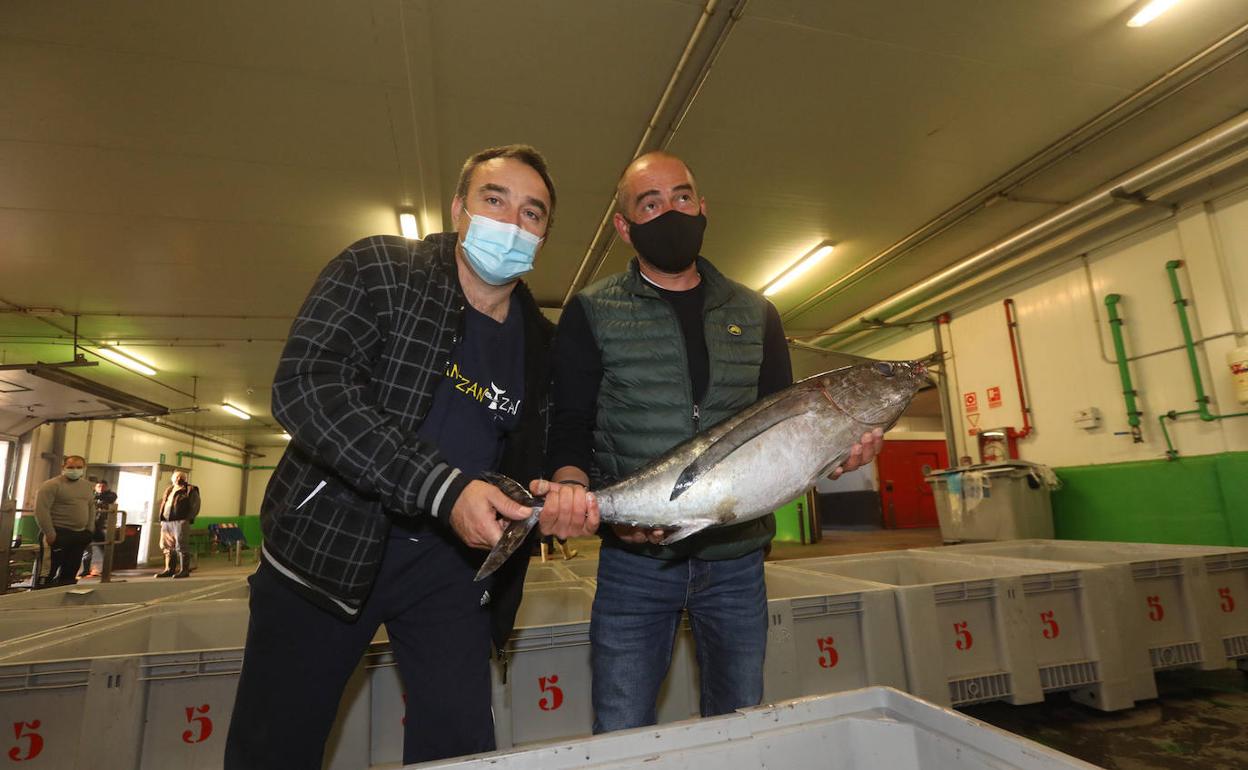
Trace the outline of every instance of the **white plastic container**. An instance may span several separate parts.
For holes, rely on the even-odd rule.
[[[695,767],[719,770],[762,770],[766,768],[817,768],[825,770],[1095,770],[1095,766],[952,711],[935,706],[889,688],[871,689],[800,699],[714,718],[609,734],[572,742],[553,743],[515,752],[500,752],[418,766],[425,770],[685,770]]]
[[[69,768],[90,766],[106,755],[108,767],[160,770],[170,767],[202,770],[221,767],[225,737],[237,687],[248,620],[246,599],[161,604],[113,615],[0,647],[0,724],[20,725],[14,746],[26,767]],[[341,719],[327,750],[331,768],[361,767],[360,763],[338,761],[337,742],[366,746],[368,724]],[[341,737],[347,726],[364,734]],[[37,748],[37,756],[24,756]]]
[[[141,606],[134,604],[121,604],[117,605],[92,605],[80,607],[66,607],[51,609],[18,609],[10,610],[0,615],[0,647],[25,641],[33,637],[58,631],[117,613],[131,611]]]
[[[1132,598],[1123,604],[1122,636],[1142,643],[1152,668],[1159,670],[1190,667],[1216,669],[1248,661],[1248,549],[1230,547],[1052,540],[1022,540],[1013,542],[968,544],[936,550],[952,553],[994,554],[1022,558],[1046,558],[1092,563],[1119,570],[1134,582]]]
[[[765,564],[769,622],[764,679],[764,702],[774,702],[805,695],[825,694],[876,685],[904,688],[906,684],[904,656],[892,586],[844,577],[789,569],[798,560]]]
[[[149,580],[103,583],[84,583],[0,596],[0,619],[5,610],[67,607],[107,604],[151,603],[171,599],[180,601],[200,594],[222,589],[226,586],[237,583],[238,578],[198,578]]]
[[[967,556],[952,558],[919,550],[787,561],[787,567],[874,581],[895,586],[907,672],[907,691],[942,705],[961,705],[994,699],[1019,704],[1041,701],[1044,692],[1069,690],[1077,700],[1104,710],[1128,709],[1137,698],[1156,696],[1147,671],[1131,671],[1115,634],[1112,606],[1118,593],[1108,575],[1088,565]]]

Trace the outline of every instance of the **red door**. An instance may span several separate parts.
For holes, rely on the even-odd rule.
[[[924,480],[923,468],[939,469],[947,467],[947,451],[944,441],[924,440],[886,440],[882,451],[876,460],[884,525],[890,528],[938,527],[938,521],[932,490]]]

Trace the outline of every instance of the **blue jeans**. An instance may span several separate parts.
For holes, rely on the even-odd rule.
[[[601,551],[591,625],[592,697],[595,714],[594,734],[655,724],[657,695],[669,668],[682,609],[688,612],[693,630],[701,682],[700,709],[702,716],[715,716],[760,703],[763,691],[763,666],[767,632],[767,611],[762,549],[732,560],[707,561],[695,558],[668,561],[637,555],[616,547],[604,546]]]

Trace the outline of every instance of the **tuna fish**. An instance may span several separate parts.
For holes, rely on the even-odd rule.
[[[594,492],[603,522],[670,531],[663,544],[672,544],[706,529],[761,517],[805,492],[819,478],[841,465],[863,433],[875,428],[890,429],[919,390],[930,385],[926,361],[895,362],[877,361],[853,364],[810,377],[761,400],[677,446],[624,479]],[[511,522],[477,574],[478,581],[492,573],[520,546],[537,521],[542,504],[520,484],[498,473],[486,476],[510,497],[535,510],[528,519]]]

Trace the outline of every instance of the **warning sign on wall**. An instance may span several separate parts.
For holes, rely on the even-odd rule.
[[[964,394],[964,404],[965,410],[968,414],[971,413],[978,412],[978,398],[976,392],[969,392]]]
[[[1002,406],[1002,398],[1000,386],[995,386],[987,389],[988,408],[998,408]]]

